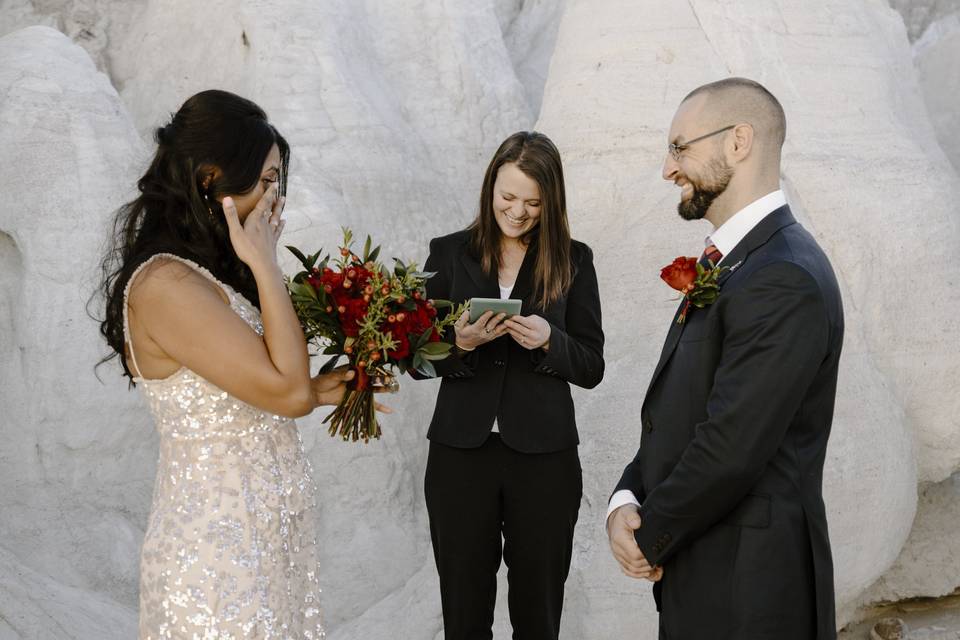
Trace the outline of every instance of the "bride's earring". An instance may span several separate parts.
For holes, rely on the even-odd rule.
[[[206,201],[208,213],[211,219],[214,219],[214,215],[211,207],[209,201],[209,180],[203,184],[204,193],[203,194],[203,199]]]

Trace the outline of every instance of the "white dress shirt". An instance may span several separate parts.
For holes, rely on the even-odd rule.
[[[772,212],[786,204],[786,199],[782,190],[776,190],[752,202],[736,213],[705,239],[705,246],[714,245],[721,252],[723,256],[718,264],[722,264],[726,257],[747,234]],[[626,504],[633,504],[639,507],[640,503],[633,492],[629,490],[621,490],[614,493],[609,503],[605,521],[614,510]]]
[[[503,285],[499,285],[500,293],[500,298],[504,300],[509,299],[513,289],[515,284],[508,287],[504,287]],[[497,423],[496,417],[491,432],[499,433],[498,423]]]

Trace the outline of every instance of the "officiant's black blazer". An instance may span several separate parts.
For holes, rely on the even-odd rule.
[[[836,638],[832,560],[822,493],[822,473],[832,418],[843,334],[843,311],[838,286],[828,259],[812,237],[783,206],[764,219],[722,261],[733,269],[720,277],[721,292],[714,305],[691,311],[684,325],[672,323],[642,406],[640,447],[616,488],[633,490],[641,504],[641,528],[635,533],[638,544],[650,562],[664,567],[664,577],[653,589],[661,615],[661,637],[673,640],[724,639],[829,640]]]
[[[574,279],[567,294],[543,310],[535,305],[532,274],[538,251],[536,237],[528,248],[510,298],[522,300],[522,315],[540,314],[552,325],[548,351],[525,349],[506,335],[461,356],[455,355],[433,363],[442,381],[428,435],[431,441],[458,448],[475,448],[483,444],[489,435],[495,418],[504,444],[522,453],[547,453],[574,447],[579,443],[570,384],[592,389],[601,382],[604,371],[600,300],[592,253],[587,245],[573,240],[571,251]],[[461,231],[431,241],[425,270],[437,274],[426,282],[426,290],[429,298],[450,300],[457,305],[474,297],[500,298],[496,274],[488,276],[468,247],[469,232]],[[455,332],[450,326],[443,339],[455,342]]]

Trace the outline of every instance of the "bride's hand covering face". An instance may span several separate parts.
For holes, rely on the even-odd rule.
[[[275,183],[269,186],[252,208],[248,209],[242,218],[238,204],[245,196],[235,199],[229,196],[224,197],[222,204],[232,246],[238,257],[253,270],[269,266],[277,266],[277,257],[276,246],[285,224],[281,217],[284,199],[277,194],[278,188]]]

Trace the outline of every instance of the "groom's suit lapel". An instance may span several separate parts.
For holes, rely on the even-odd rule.
[[[772,236],[782,228],[796,223],[788,205],[784,205],[768,215],[744,237],[724,259],[722,265],[731,267],[719,277],[718,283],[721,287],[721,296],[724,282],[744,263],[751,253],[768,242]],[[675,314],[664,345],[661,355],[647,389],[648,394],[672,356],[679,342],[686,324],[676,324],[684,304],[682,300]],[[692,308],[688,314],[687,323],[694,313],[704,313],[708,310]]]

